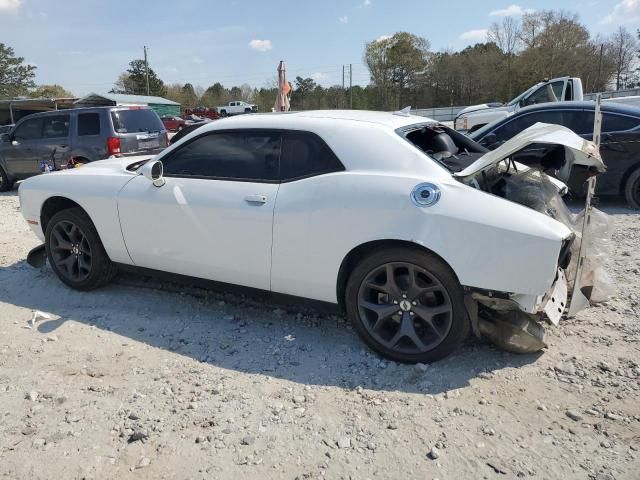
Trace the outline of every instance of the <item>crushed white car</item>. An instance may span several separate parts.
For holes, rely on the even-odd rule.
[[[579,218],[569,212],[559,195],[567,190],[561,182],[511,161],[510,155],[532,142],[554,143],[562,152],[560,170],[579,163],[598,173],[605,169],[596,146],[560,126],[537,125],[490,152],[463,135],[433,121],[397,112],[322,111],[241,116],[203,126],[155,157],[109,159],[77,169],[41,175],[23,182],[19,191],[23,216],[44,245],[31,251],[28,261],[41,266],[47,259],[58,277],[70,287],[86,291],[107,284],[121,267],[151,269],[340,304],[365,342],[378,353],[401,362],[431,362],[457,349],[471,330],[517,352],[544,348],[544,322],[558,323],[567,311],[575,275],[576,250],[582,237]],[[598,284],[597,263],[584,270],[578,282],[589,282],[582,291],[590,296]]]

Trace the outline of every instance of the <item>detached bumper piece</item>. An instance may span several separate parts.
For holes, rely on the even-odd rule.
[[[531,353],[540,351],[548,345],[544,342],[545,333],[545,329],[533,319],[531,315],[518,311],[497,311],[486,311],[478,317],[478,328],[482,337],[489,340],[501,349],[516,353]],[[490,316],[486,314],[490,312]]]
[[[42,268],[46,263],[46,257],[47,259],[46,252],[44,244],[39,246],[32,249],[29,253],[27,257],[27,263],[33,267],[38,268]]]

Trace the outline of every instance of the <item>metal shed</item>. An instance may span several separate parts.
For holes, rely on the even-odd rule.
[[[181,112],[181,104],[161,97],[123,94],[104,93],[92,93],[79,99],[75,103],[76,106],[84,107],[107,106],[149,106],[160,116],[166,115],[175,116],[179,116]]]

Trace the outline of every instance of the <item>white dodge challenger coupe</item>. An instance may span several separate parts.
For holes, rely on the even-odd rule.
[[[339,304],[346,312],[359,335],[374,351],[400,362],[429,362],[442,358],[460,345],[471,330],[517,351],[543,347],[543,322],[557,323],[568,308],[568,290],[581,232],[560,198],[567,187],[538,170],[518,164],[510,156],[532,143],[558,144],[553,158],[541,158],[541,164],[561,172],[578,163],[596,173],[605,170],[596,147],[561,126],[537,124],[490,153],[463,135],[428,119],[400,112],[322,111],[249,115],[213,122],[196,130],[155,157],[112,158],[76,169],[35,176],[22,183],[19,190],[22,214],[44,244],[28,254],[31,265],[42,265],[47,259],[60,280],[74,289],[90,290],[112,281],[120,265],[173,273]]]

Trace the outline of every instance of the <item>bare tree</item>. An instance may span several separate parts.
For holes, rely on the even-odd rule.
[[[507,67],[507,92],[509,99],[512,94],[512,87],[513,83],[512,76],[512,61],[522,43],[521,36],[521,31],[520,24],[512,17],[505,17],[500,25],[496,22],[492,23],[489,29],[487,37],[489,42],[495,43],[500,50],[504,53]]]
[[[608,54],[613,62],[615,71],[614,72],[617,91],[625,87],[626,80],[632,75],[635,59],[634,57],[638,48],[638,41],[625,27],[621,26],[618,29],[610,38],[607,46]]]

